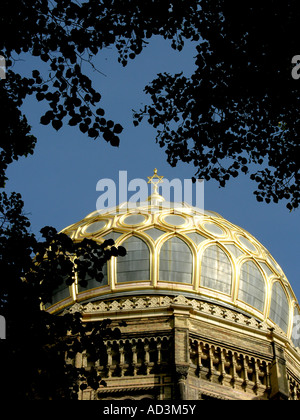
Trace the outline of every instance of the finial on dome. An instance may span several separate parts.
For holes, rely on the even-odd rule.
[[[163,182],[162,178],[164,177],[162,176],[157,175],[157,170],[155,167],[154,172],[154,174],[150,177],[148,177],[148,183],[152,184],[154,187],[153,195],[154,194],[158,194],[158,184]],[[157,179],[157,181],[154,181],[154,179]]]
[[[147,177],[148,179],[148,184],[152,184],[153,186],[153,193],[148,197],[148,201],[150,201],[154,204],[156,204],[159,202],[165,201],[163,197],[158,193],[158,184],[163,183],[163,176],[159,176],[157,173],[157,169],[155,167],[153,175],[151,177]]]

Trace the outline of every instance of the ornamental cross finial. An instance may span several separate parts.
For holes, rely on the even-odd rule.
[[[158,184],[163,182],[162,178],[164,177],[162,176],[157,175],[157,170],[156,168],[154,169],[154,173],[151,177],[147,177],[149,181],[148,180],[148,185],[149,183],[152,184],[154,186],[153,189],[153,194],[158,194]]]

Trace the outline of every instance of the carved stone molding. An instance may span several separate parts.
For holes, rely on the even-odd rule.
[[[175,297],[165,296],[131,297],[110,301],[106,301],[90,302],[86,304],[75,303],[73,306],[65,310],[62,314],[80,312],[84,314],[104,313],[113,312],[131,311],[145,309],[165,308],[174,305],[179,304],[187,306],[193,310],[200,313],[207,314],[213,318],[223,319],[229,322],[246,326],[266,332],[269,330],[269,326],[265,322],[261,322],[250,316],[248,316],[230,309],[222,307],[212,303],[187,298],[181,294]],[[275,328],[277,334],[285,335],[281,329],[277,325]]]
[[[185,365],[176,365],[175,368],[176,378],[178,382],[181,381],[185,381],[187,378],[188,373],[189,369],[189,366]]]

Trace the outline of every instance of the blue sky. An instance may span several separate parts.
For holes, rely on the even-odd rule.
[[[124,68],[117,61],[117,53],[112,49],[103,50],[95,59],[94,64],[103,74],[95,72],[91,75],[94,85],[102,95],[101,105],[106,111],[106,117],[122,124],[124,127],[119,148],[114,148],[101,139],[95,141],[80,132],[78,128],[66,126],[57,132],[50,126],[41,126],[38,122],[45,106],[32,98],[27,100],[24,108],[33,132],[39,139],[33,156],[21,159],[10,166],[7,172],[8,177],[7,190],[20,192],[25,202],[25,210],[31,220],[33,232],[39,236],[39,230],[46,225],[54,226],[59,230],[82,219],[89,213],[96,210],[96,202],[100,192],[95,191],[98,180],[109,177],[117,182],[120,170],[127,170],[129,181],[134,178],[148,178],[156,167],[159,173],[170,180],[174,178],[187,179],[192,177],[195,173],[193,165],[179,163],[176,168],[171,168],[166,159],[166,154],[155,141],[156,132],[145,121],[138,127],[134,127],[132,121],[132,109],[137,110],[150,100],[143,92],[144,86],[154,78],[157,73],[166,71],[172,73],[183,71],[189,75],[193,70],[193,61],[194,49],[190,44],[180,53],[172,50],[169,43],[154,38],[144,52]],[[292,286],[299,300],[300,296],[300,286],[298,265],[300,238],[299,210],[290,213],[285,207],[285,203],[275,204],[258,203],[253,194],[256,184],[248,180],[247,176],[241,175],[221,189],[215,181],[205,182],[205,208],[220,213],[223,217],[247,230],[253,235],[266,247],[281,266]],[[22,73],[29,74],[35,67],[35,62],[29,56],[16,64]]]

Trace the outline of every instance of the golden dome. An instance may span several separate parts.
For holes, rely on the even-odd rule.
[[[124,203],[114,208],[91,213],[82,220],[62,230],[76,242],[88,237],[100,243],[112,237],[116,246],[123,245],[127,251],[126,257],[112,258],[104,269],[104,280],[101,284],[90,278],[87,288],[80,287],[77,280],[70,288],[60,288],[55,295],[49,311],[56,312],[77,302],[81,303],[96,300],[115,298],[121,296],[169,295],[173,296],[184,295],[185,297],[215,303],[249,315],[272,327],[277,325],[288,338],[292,338],[294,316],[300,315],[299,303],[283,271],[264,246],[247,231],[226,220],[220,215],[211,211],[203,211],[184,203],[179,205],[167,203],[156,192],[137,208],[128,208],[128,203]],[[299,346],[299,340],[294,341],[295,346]]]

